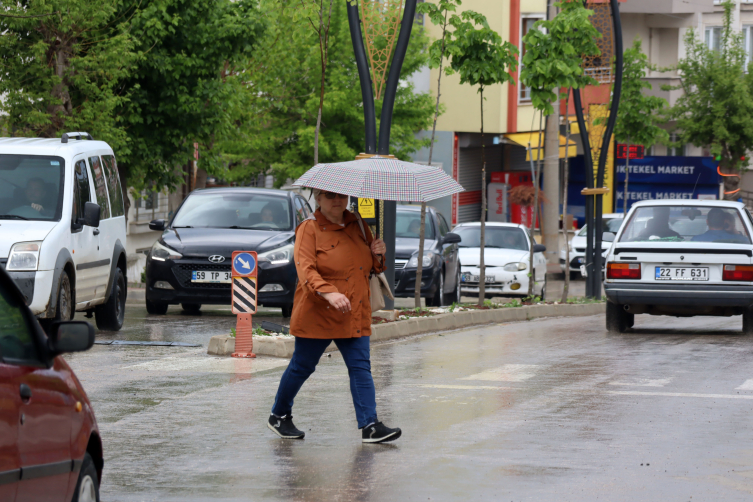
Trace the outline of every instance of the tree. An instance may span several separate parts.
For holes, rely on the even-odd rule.
[[[280,0],[262,0],[261,9],[265,12],[268,28],[254,55],[242,69],[243,85],[244,117],[221,146],[231,170],[224,175],[230,180],[246,180],[260,173],[274,174],[278,186],[298,177],[312,167],[316,126],[320,99],[321,67],[317,38],[309,26],[296,21],[296,14]],[[334,162],[353,159],[357,153],[363,151],[364,129],[361,92],[349,30],[345,2],[335,2],[333,6],[324,98],[328,106],[322,109],[321,128],[319,138],[319,162]],[[406,79],[427,64],[427,39],[423,30],[414,30],[401,73],[402,81],[397,92],[391,132],[391,154],[406,160],[421,147],[428,146],[429,139],[418,139],[415,133],[429,128],[433,111],[432,97],[427,93],[418,93]],[[375,103],[377,118],[381,109],[381,100]]]
[[[3,35],[0,39],[0,61],[3,77],[0,81],[0,93],[4,96],[0,108],[4,113],[2,124],[9,134],[15,136],[56,137],[67,131],[89,131],[95,138],[107,141],[116,151],[128,155],[130,147],[124,125],[114,111],[128,101],[128,93],[120,92],[119,83],[132,69],[136,58],[133,43],[124,23],[117,17],[122,5],[118,0],[95,0],[73,3],[62,0],[52,0],[45,2],[5,3],[0,23]]]
[[[257,2],[253,0],[144,0],[132,17],[129,28],[139,51],[138,65],[120,85],[129,91],[130,99],[118,108],[117,113],[123,118],[131,145],[131,154],[119,163],[134,190],[141,190],[148,184],[154,188],[171,187],[182,182],[176,167],[193,161],[194,143],[199,143],[202,167],[211,172],[222,172],[225,168],[222,150],[215,145],[231,134],[244,113],[241,71],[254,52],[257,41],[264,32]]]
[[[451,39],[451,34],[448,30],[450,20],[457,17],[456,13],[450,16],[461,3],[461,0],[439,0],[437,4],[425,2],[417,5],[417,12],[428,16],[432,23],[441,28],[441,36],[429,46],[429,67],[433,69],[438,68],[437,87],[437,92],[429,150],[428,165],[431,165],[432,161],[437,121],[440,112],[441,80],[447,44]],[[427,202],[422,202],[421,206],[418,256],[423,258],[424,250],[426,214]],[[415,307],[419,308],[421,304],[421,283],[423,270],[423,260],[419,259],[417,265],[415,289]]]
[[[447,70],[448,75],[457,72],[460,77],[460,83],[479,87],[481,120],[480,126],[482,150],[482,208],[480,234],[479,291],[478,301],[481,306],[485,299],[485,263],[484,259],[485,243],[486,197],[486,166],[483,117],[484,87],[507,82],[514,85],[514,80],[508,71],[517,69],[517,48],[508,42],[502,42],[500,35],[490,28],[484,15],[471,11],[465,11],[459,16],[455,16],[450,20],[454,30],[445,48],[450,55],[450,66]]]
[[[710,50],[693,29],[688,30],[685,38],[686,56],[678,62],[677,69],[682,77],[679,86],[663,86],[665,90],[682,90],[683,94],[669,111],[667,118],[675,120],[680,141],[702,147],[707,147],[720,162],[719,166],[724,175],[724,198],[730,200],[738,199],[740,177],[734,174],[747,164],[747,152],[753,148],[753,73],[747,70],[743,33],[733,33],[731,29],[733,2],[728,0],[722,4],[724,10],[721,47]]]
[[[522,39],[527,49],[522,61],[521,84],[531,88],[532,105],[544,115],[548,115],[554,112],[552,102],[559,97],[554,90],[566,88],[578,89],[597,82],[584,73],[582,67],[582,56],[595,55],[601,53],[594,39],[601,36],[592,25],[588,17],[594,12],[586,9],[579,0],[569,0],[555,4],[561,11],[550,20],[536,22],[534,26]],[[532,225],[536,224],[538,206],[540,166],[534,176],[535,199]],[[533,295],[534,278],[533,269],[533,245],[529,252],[529,296]],[[539,165],[543,155],[539,154]]]
[[[668,132],[657,125],[662,118],[659,114],[666,109],[667,103],[665,99],[656,96],[644,95],[643,89],[652,89],[651,84],[644,79],[651,68],[646,55],[642,52],[640,39],[636,37],[632,47],[625,51],[623,57],[623,75],[621,97],[615,129],[615,140],[627,143],[628,151],[625,162],[625,177],[623,207],[623,213],[627,213],[628,203],[629,148],[631,144],[642,144],[646,149],[657,143],[667,143],[669,139]]]

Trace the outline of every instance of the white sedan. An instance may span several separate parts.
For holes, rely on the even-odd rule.
[[[582,276],[581,266],[585,264],[586,242],[587,244],[587,225],[584,225],[572,238],[569,243],[569,260],[570,264],[569,269],[571,273],[580,272]],[[620,213],[611,213],[602,215],[603,227],[603,231],[616,234],[619,230],[624,219],[624,214]],[[566,260],[566,254],[564,249],[561,249],[559,255],[560,266],[564,274],[567,268],[565,264]],[[602,240],[603,257],[611,245],[610,241]]]
[[[487,222],[485,232],[485,293],[490,296],[527,296],[530,270],[529,258],[530,246],[533,245],[534,255],[533,260],[534,294],[544,298],[546,290],[546,260],[544,256],[545,246],[532,242],[527,228],[520,224]],[[480,222],[459,224],[453,231],[462,237],[459,246],[459,260],[461,264],[461,293],[478,295],[479,290],[480,232]]]
[[[608,298],[606,316],[607,329],[612,332],[622,332],[633,326],[635,314],[664,315],[686,317],[699,315],[716,316],[743,315],[743,334],[753,334],[753,222],[750,214],[743,203],[729,201],[685,200],[664,200],[660,201],[642,201],[634,204],[607,255],[605,289]]]

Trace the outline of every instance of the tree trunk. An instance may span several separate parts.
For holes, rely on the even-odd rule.
[[[328,35],[331,19],[333,0],[330,0],[329,13],[326,25],[324,23],[324,14],[321,8],[319,12],[319,28],[318,32],[320,49],[321,71],[320,98],[315,131],[314,148],[314,164],[319,164],[319,141],[321,126],[323,107],[325,92],[325,82],[326,68],[328,60]]]
[[[739,192],[740,176],[736,169],[729,167],[729,163],[723,156],[720,165],[720,171],[722,172],[723,182],[724,200],[731,200],[736,201],[740,196]]]
[[[483,86],[480,86],[481,118],[481,140],[482,162],[482,180],[481,187],[482,197],[480,223],[480,249],[479,272],[479,282],[478,305],[483,306],[485,298],[485,230],[486,206],[486,167],[485,152],[484,135],[483,112]]]
[[[567,218],[569,170],[569,150],[570,132],[569,109],[569,100],[570,92],[568,91],[565,110],[566,124],[566,133],[565,156],[563,178],[563,194],[562,225],[564,238],[565,254],[565,261],[564,284],[563,293],[561,299],[561,303],[566,303],[569,294],[570,280],[570,268],[569,237],[570,223]]]
[[[628,138],[627,147],[626,157],[625,172],[624,194],[623,205],[623,214],[626,215],[628,208],[628,190],[629,168],[629,151],[630,141]]]
[[[421,208],[420,223],[419,242],[418,259],[417,266],[414,299],[414,304],[415,308],[421,308],[421,281],[423,268],[422,263],[422,259],[424,251],[426,212],[427,203],[422,201]],[[428,165],[432,166],[433,150],[437,122],[439,113],[441,80],[443,65],[443,61],[445,49],[445,38],[448,15],[446,11],[442,32],[442,48],[440,56],[436,102],[428,161]],[[460,303],[460,297],[456,300]]]
[[[540,183],[539,181],[541,170],[541,165],[543,154],[541,141],[543,126],[543,113],[540,115],[538,151],[538,155],[536,171],[533,178],[534,190],[535,195],[534,200],[531,228],[531,247],[529,253],[529,279],[528,296],[533,297],[535,279],[534,258],[535,232],[536,224],[538,216],[539,187]]]

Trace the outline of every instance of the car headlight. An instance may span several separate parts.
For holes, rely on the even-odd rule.
[[[151,250],[151,260],[164,261],[168,259],[174,260],[182,258],[182,255],[173,249],[156,241]]]
[[[573,251],[572,242],[569,242],[568,244],[568,248],[571,253]]]
[[[39,252],[41,247],[42,241],[35,241],[33,242],[25,242],[17,243],[12,246],[6,267],[6,270],[13,271],[37,271],[39,260]]]
[[[427,267],[431,266],[434,259],[435,254],[431,251],[425,251],[422,262],[422,267]],[[406,268],[417,268],[418,260],[418,254],[416,253],[411,257],[406,265]]]
[[[258,258],[259,262],[268,262],[273,265],[287,264],[293,259],[294,249],[294,244],[290,243],[280,247],[258,254]]]
[[[527,263],[523,262],[512,262],[514,263],[509,263],[505,265],[504,266],[502,270],[515,272],[525,270],[527,267]]]

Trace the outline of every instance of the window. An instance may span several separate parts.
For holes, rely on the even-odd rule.
[[[39,362],[38,353],[33,338],[33,326],[22,310],[23,306],[10,292],[4,283],[0,287],[0,358],[7,363],[30,363],[37,366]]]
[[[303,203],[303,199],[299,197],[294,198],[295,211],[296,219],[298,224],[302,223],[308,216],[306,213]]]
[[[685,149],[686,145],[682,144],[676,144],[680,139],[676,133],[672,133],[670,136],[670,141],[675,144],[670,144],[667,149],[667,156],[685,156]]]
[[[174,227],[231,228],[266,230],[274,231],[283,230],[290,230],[294,228],[290,204],[286,197],[273,196],[242,193],[203,193],[199,192],[189,196],[180,208],[170,226]]]
[[[438,213],[437,214],[439,221],[439,227],[440,235],[444,237],[449,231],[449,227],[445,219],[442,214]]]
[[[59,221],[62,216],[62,191],[64,186],[65,166],[65,161],[61,157],[28,155],[0,155],[0,214],[17,216],[30,220]]]
[[[405,238],[420,239],[420,212],[416,211],[398,211],[396,217],[396,238]],[[427,215],[425,222],[425,240],[434,240],[434,228],[432,224],[431,218]]]
[[[539,16],[535,17],[523,17],[521,20],[521,26],[520,53],[519,59],[520,63],[518,75],[522,74],[522,61],[525,54],[525,46],[522,41],[524,36],[528,33],[529,30],[533,29],[535,23],[543,19],[543,16]],[[531,89],[520,84],[519,85],[519,101],[531,101]]]
[[[722,27],[707,27],[705,30],[705,43],[709,49],[719,51],[721,46],[721,41]]]
[[[125,214],[122,187],[120,183],[116,160],[114,156],[110,155],[103,155],[102,158],[111,206],[111,217],[123,216]]]
[[[506,227],[486,226],[485,233],[485,247],[490,248],[497,248],[519,250],[525,251],[528,250],[528,239],[523,230],[517,227]],[[461,236],[461,242],[458,247],[480,247],[480,226],[472,225],[467,226],[460,226],[455,228],[455,233]]]
[[[72,223],[77,224],[78,219],[84,217],[84,209],[85,203],[91,201],[88,171],[84,160],[76,162],[74,169],[75,180],[74,185],[74,201],[72,211]]]
[[[652,241],[681,243],[686,241],[705,242],[751,244],[747,229],[743,223],[738,210],[734,209],[704,206],[645,206],[637,209],[632,216],[620,238],[620,242],[645,242]]]
[[[106,184],[105,182],[103,169],[99,156],[88,158],[95,181],[95,191],[97,202],[101,209],[100,217],[102,220],[110,218],[110,210]]]

